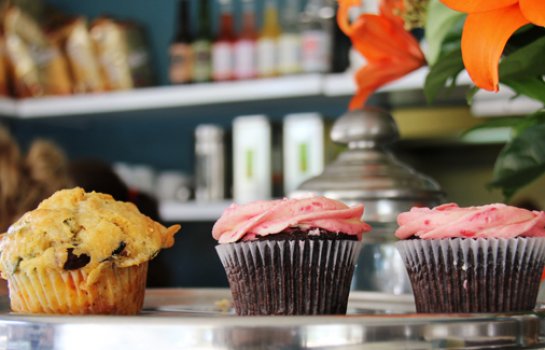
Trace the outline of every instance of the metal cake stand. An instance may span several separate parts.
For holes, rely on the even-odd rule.
[[[300,316],[240,317],[235,315],[230,307],[230,292],[226,289],[152,289],[147,291],[144,310],[138,316],[72,316],[26,315],[10,313],[7,297],[0,300],[0,349],[102,349],[106,350],[137,349],[320,349],[532,349],[545,348],[545,309],[538,307],[534,312],[509,314],[415,314],[412,296],[396,296],[363,292],[351,292],[348,315],[344,316]]]

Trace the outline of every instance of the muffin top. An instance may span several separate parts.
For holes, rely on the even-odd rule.
[[[397,220],[399,227],[394,234],[399,238],[404,239],[412,238],[429,239],[454,238],[504,238],[545,236],[545,213],[541,211],[533,211],[497,203],[487,205],[461,208],[456,204],[450,203],[433,208],[413,208],[408,212],[399,214]]]
[[[370,226],[362,220],[364,209],[363,205],[349,207],[341,202],[323,197],[314,197],[302,199],[287,199],[264,201],[259,201],[243,205],[232,204],[223,214],[215,224],[212,231],[212,235],[220,243],[230,243],[240,241],[254,240],[265,236],[279,233],[291,228],[296,228],[306,231],[310,234],[319,235],[321,231],[311,229],[322,229],[329,232],[356,235],[359,241],[363,233],[371,230]]]
[[[154,258],[160,249],[172,246],[174,242],[173,236],[179,229],[178,225],[167,228],[140,213],[134,204],[114,200],[110,195],[92,192],[87,194],[80,188],[59,191],[39,204],[38,208],[25,214],[9,228],[8,232],[0,236],[0,268],[3,279],[19,271],[28,271],[48,268],[70,270],[82,269],[88,273],[98,268],[114,265],[120,267],[127,267],[140,264]]]

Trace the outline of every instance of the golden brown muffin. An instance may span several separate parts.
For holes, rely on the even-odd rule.
[[[87,194],[80,188],[59,191],[41,203],[38,208],[25,214],[2,235],[0,265],[1,277],[8,280],[12,310],[19,312],[76,314],[134,314],[140,311],[143,301],[148,261],[154,258],[162,248],[172,247],[174,240],[173,236],[179,229],[178,225],[167,228],[140,213],[134,204],[116,201],[109,195],[92,192]]]

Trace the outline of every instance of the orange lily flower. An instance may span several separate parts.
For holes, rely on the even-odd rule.
[[[440,0],[447,6],[455,10],[468,14],[463,30],[461,43],[462,47],[462,55],[465,67],[473,81],[478,87],[491,91],[498,91],[499,77],[498,66],[501,55],[508,40],[515,31],[527,24],[531,23],[541,26],[545,26],[545,0]]]
[[[425,64],[425,59],[416,39],[404,29],[403,21],[399,14],[403,8],[403,0],[382,0],[379,14],[363,14],[353,23],[349,22],[348,12],[351,7],[361,6],[361,0],[339,0],[339,9],[337,15],[337,21],[340,28],[351,40],[355,49],[367,59],[367,65],[357,71],[355,78],[358,87],[356,93],[351,102],[349,108],[351,110],[362,108],[371,94],[387,83],[397,79],[417,69]]]

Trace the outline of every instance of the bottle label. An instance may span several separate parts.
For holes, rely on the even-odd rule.
[[[212,71],[211,66],[211,46],[209,41],[205,40],[198,40],[193,43],[192,47],[194,54],[193,77],[193,81],[198,82],[205,82],[210,80]]]
[[[233,45],[230,43],[225,41],[215,42],[212,49],[212,66],[213,76],[214,80],[218,81],[225,80],[229,80],[233,78]]]
[[[301,39],[300,35],[291,33],[282,34],[279,40],[279,51],[278,68],[280,74],[293,74],[297,73],[301,71]]]
[[[235,43],[234,48],[234,75],[235,79],[249,79],[257,77],[256,57],[257,53],[256,42],[252,40],[240,40]]]
[[[172,84],[181,84],[190,82],[191,80],[193,65],[193,53],[191,45],[183,43],[175,43],[170,46],[170,58],[169,79]]]
[[[268,77],[276,75],[277,71],[277,41],[269,38],[263,38],[258,41],[257,47],[258,75],[261,77]]]
[[[302,64],[304,72],[327,72],[329,68],[329,36],[325,31],[317,30],[310,30],[302,32]]]

